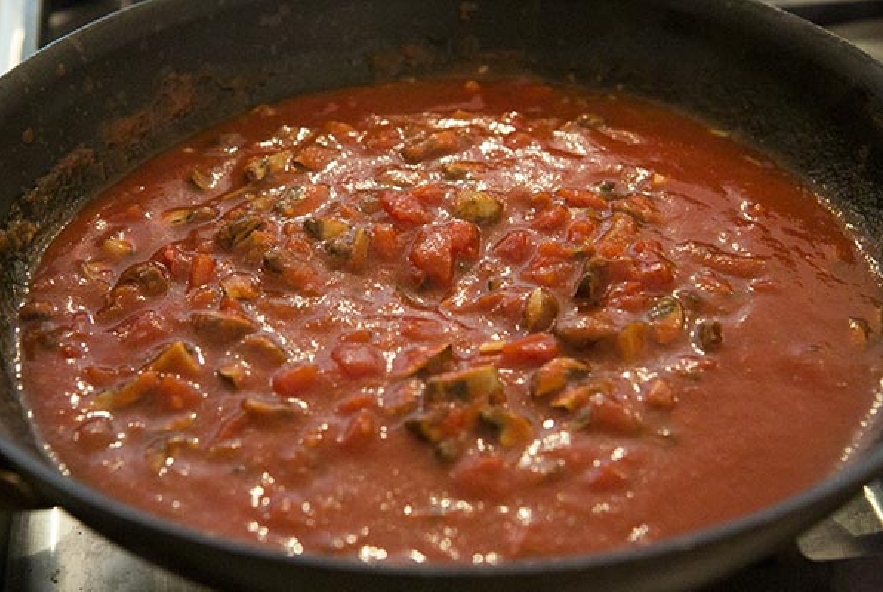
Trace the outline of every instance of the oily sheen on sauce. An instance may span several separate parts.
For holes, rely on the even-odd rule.
[[[37,429],[57,463],[70,475],[137,507],[211,533],[260,543],[292,553],[345,555],[371,561],[491,563],[527,557],[573,555],[651,542],[739,516],[792,495],[831,473],[859,440],[881,382],[881,286],[854,242],[819,196],[769,158],[680,113],[631,98],[517,80],[481,81],[449,80],[399,83],[299,97],[256,109],[155,157],[86,206],[47,248],[21,311],[22,379]]]

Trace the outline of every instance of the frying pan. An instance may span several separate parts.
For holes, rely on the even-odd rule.
[[[645,547],[556,560],[520,561],[499,566],[373,565],[327,557],[287,557],[273,551],[214,537],[146,515],[60,474],[45,457],[30,430],[16,379],[15,310],[25,292],[28,272],[48,239],[83,202],[148,156],[198,130],[255,105],[299,93],[410,76],[523,72],[646,96],[685,109],[777,155],[782,163],[815,183],[834,202],[857,233],[871,262],[880,260],[883,211],[883,68],[858,50],[803,21],[752,0],[529,0],[521,3],[487,0],[345,0],[151,0],[112,16],[51,45],[0,80],[0,269],[0,336],[3,358],[0,399],[0,453],[8,466],[0,479],[6,503],[17,507],[57,504],[108,538],[152,561],[213,586],[232,589],[373,590],[680,590],[706,582],[771,551],[846,501],[862,484],[883,473],[883,442],[872,443],[856,459],[819,485],[777,505],[738,520]]]

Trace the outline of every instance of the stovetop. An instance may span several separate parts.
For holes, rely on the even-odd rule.
[[[0,584],[2,590],[28,592],[206,592],[210,590],[150,564],[113,545],[57,508],[33,512],[12,514],[0,512]],[[883,487],[878,483],[867,486],[851,504],[801,537],[788,548],[697,592],[874,592],[883,591]],[[40,47],[97,18],[133,4],[140,0],[0,0],[0,74]],[[883,60],[883,0],[767,0],[772,3],[825,26],[878,59]]]

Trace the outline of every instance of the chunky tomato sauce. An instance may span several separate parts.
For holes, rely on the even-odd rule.
[[[854,242],[816,194],[768,158],[681,114],[629,98],[510,80],[411,82],[302,97],[252,111],[155,158],[105,192],[65,228],[46,252],[21,311],[22,375],[36,427],[63,471],[123,501],[220,536],[259,542],[292,554],[333,554],[374,560],[492,563],[524,557],[578,554],[647,543],[751,512],[811,485],[836,469],[867,425],[881,378],[881,288]]]

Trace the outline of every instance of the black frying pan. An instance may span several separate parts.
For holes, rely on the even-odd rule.
[[[749,0],[558,0],[514,2],[483,0],[346,0],[151,0],[58,41],[0,80],[0,224],[5,230],[0,236],[0,331],[4,361],[0,397],[0,452],[12,471],[0,473],[9,504],[58,504],[105,536],[162,565],[215,586],[234,589],[473,590],[678,590],[710,580],[767,553],[836,508],[864,483],[883,472],[883,444],[877,444],[826,482],[774,507],[730,523],[648,547],[575,558],[516,562],[500,566],[367,566],[348,560],[314,557],[289,558],[268,550],[215,538],[151,517],[114,501],[58,473],[41,453],[28,428],[15,380],[14,320],[31,264],[55,229],[88,197],[152,153],[204,127],[259,103],[325,88],[365,84],[389,78],[475,71],[484,64],[492,74],[525,71],[602,88],[618,88],[680,106],[771,151],[830,195],[863,238],[870,258],[880,260],[883,222],[883,67],[850,46],[794,17]]]

